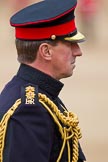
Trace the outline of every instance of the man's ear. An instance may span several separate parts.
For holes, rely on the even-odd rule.
[[[39,47],[39,52],[42,58],[46,60],[51,60],[52,56],[50,48],[51,48],[51,45],[47,43],[42,43]]]

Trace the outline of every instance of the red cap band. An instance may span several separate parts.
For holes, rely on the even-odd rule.
[[[52,35],[61,36],[66,35],[74,31],[75,30],[76,30],[75,22],[74,19],[70,21],[63,24],[58,25],[54,26],[47,27],[41,28],[37,28],[21,27],[16,27],[16,38],[23,39],[34,40],[38,40],[47,39],[51,38]]]

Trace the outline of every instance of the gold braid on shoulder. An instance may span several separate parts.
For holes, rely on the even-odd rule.
[[[69,140],[72,139],[72,162],[77,162],[78,160],[78,156],[79,154],[78,149],[79,151],[78,144],[78,139],[81,138],[81,134],[80,129],[78,126],[79,121],[78,120],[78,116],[77,118],[76,114],[72,113],[73,112],[64,111],[64,114],[60,112],[60,111],[56,105],[48,98],[44,95],[39,93],[38,96],[39,94],[39,103],[40,101],[45,108],[46,108],[53,118],[56,124],[57,124],[62,137],[63,141],[62,147],[58,158],[56,162],[59,162],[61,158],[66,144],[67,144],[68,152],[68,162],[70,162],[70,147]],[[62,123],[64,126],[64,127],[60,124]]]
[[[15,103],[7,112],[8,113],[5,113],[1,121],[0,122],[0,162],[3,162],[3,152],[5,143],[5,139],[6,133],[8,122],[10,118],[21,103],[21,99],[18,99]]]
[[[56,162],[60,162],[60,160],[62,156],[65,146],[67,143],[68,153],[68,162],[70,162],[71,160],[70,161],[71,153],[72,155],[72,162],[77,162],[78,160],[78,154],[79,156],[78,149],[78,139],[81,138],[80,128],[78,126],[78,120],[77,116],[73,113],[72,112],[64,111],[64,113],[61,113],[57,106],[45,95],[40,93],[38,93],[39,102],[44,106],[52,117],[54,121],[57,125],[59,129],[60,135],[61,133],[61,139],[62,137],[63,141],[62,147],[60,153]],[[3,152],[5,143],[5,139],[8,122],[10,118],[21,103],[21,99],[18,99],[15,103],[7,112],[3,117],[0,123],[0,162],[3,162]],[[70,145],[69,140],[71,139],[72,141],[72,153],[70,151]],[[65,126],[62,126],[63,125]]]

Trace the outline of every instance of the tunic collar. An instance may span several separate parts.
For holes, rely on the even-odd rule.
[[[23,64],[21,64],[17,74],[19,77],[27,81],[28,82],[39,86],[39,88],[48,93],[53,97],[57,97],[59,94],[61,90],[64,85],[64,84],[48,75],[40,71],[39,70],[27,65]]]

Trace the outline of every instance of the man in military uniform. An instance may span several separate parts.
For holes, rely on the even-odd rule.
[[[77,3],[76,0],[44,0],[46,1],[39,2],[25,8],[11,17],[10,21],[11,25],[15,27],[16,37],[16,45],[18,56],[18,60],[21,64],[17,73],[5,87],[1,93],[0,98],[0,116],[1,120],[0,125],[0,162],[71,162],[82,162],[86,160],[79,143],[79,139],[81,136],[80,130],[78,126],[78,117],[73,113],[68,111],[58,96],[64,84],[60,82],[60,79],[70,77],[73,73],[75,66],[76,57],[82,55],[80,48],[78,43],[84,41],[85,39],[83,35],[77,31],[75,24],[75,19],[74,12]]]

